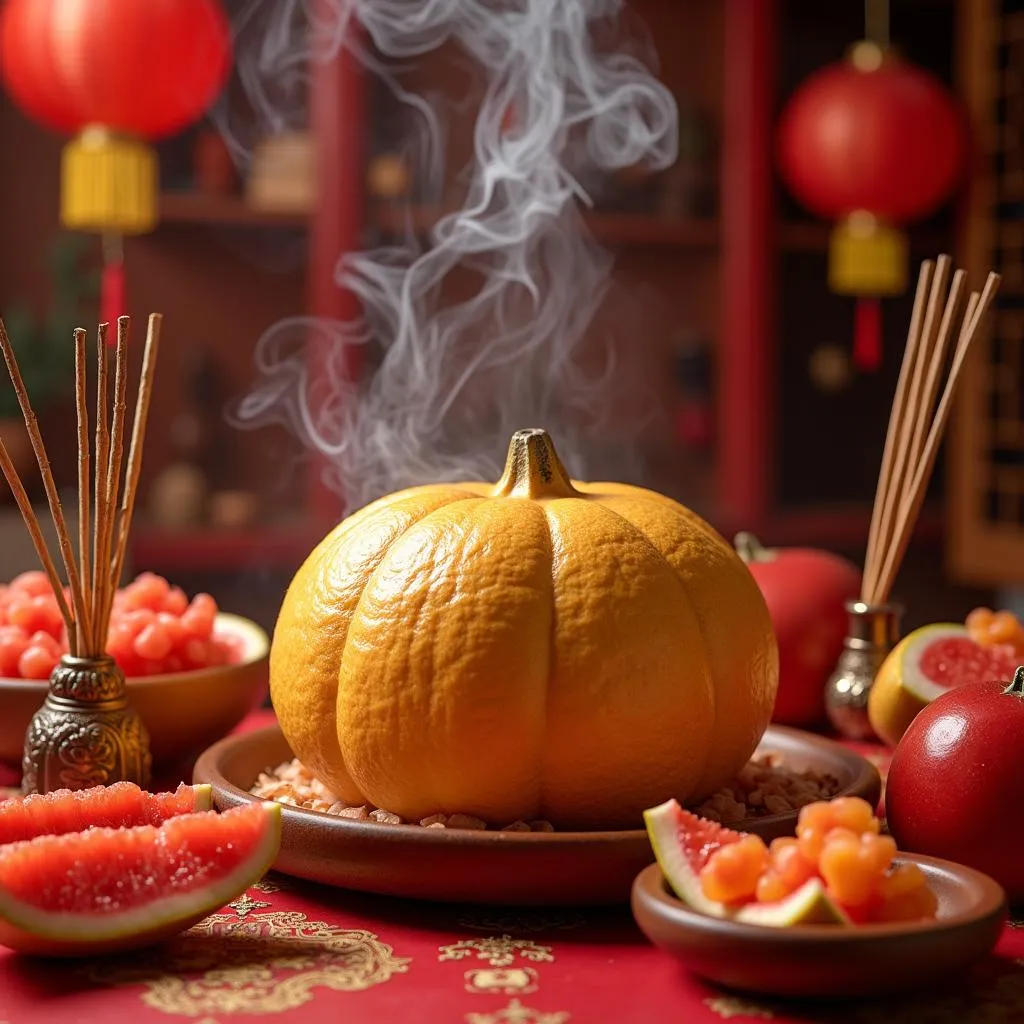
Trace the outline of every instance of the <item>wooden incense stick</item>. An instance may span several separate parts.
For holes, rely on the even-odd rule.
[[[871,604],[868,595],[875,590],[882,564],[872,557],[874,552],[886,550],[891,542],[892,532],[895,526],[899,494],[888,485],[891,479],[902,477],[906,470],[907,455],[926,365],[931,347],[933,328],[937,335],[938,315],[936,307],[948,276],[950,260],[948,256],[940,256],[936,263],[922,317],[916,324],[912,321],[912,328],[918,328],[909,332],[907,344],[908,372],[905,378],[901,376],[902,391],[894,405],[893,414],[899,408],[899,416],[889,421],[895,432],[895,442],[890,465],[883,464],[884,475],[879,529],[869,550],[864,573],[862,600]]]
[[[951,291],[944,298],[949,264],[948,257],[940,257],[939,266],[945,262],[946,274],[937,270],[931,282],[923,318],[920,314],[920,306],[927,282],[923,265],[904,358],[894,400],[876,494],[865,567],[862,601],[876,606],[887,602],[921,507],[948,420],[966,357],[995,295],[1000,279],[997,274],[989,274],[982,294],[972,293],[967,303],[952,358],[948,356],[963,300],[964,277],[961,271],[954,274]],[[937,406],[941,375],[948,361],[950,366]]]
[[[40,524],[27,493],[4,443],[0,440],[0,467],[13,495],[27,528],[34,547],[54,592],[69,638],[69,647],[73,656],[80,649],[77,640],[74,618],[65,598],[62,583],[56,566],[50,553]]]
[[[89,484],[91,455],[89,441],[87,350],[87,332],[80,328],[75,330],[75,383],[78,453],[78,530],[79,538],[78,551],[82,580],[89,586],[91,581],[91,556],[89,539],[90,507],[90,491]],[[78,645],[83,650],[91,640],[91,609],[86,609],[85,620],[77,623]]]
[[[71,595],[76,622],[85,622],[83,590],[59,494],[35,414],[30,402],[10,340],[5,329],[0,329],[0,345],[38,464],[64,564]],[[76,630],[72,629],[69,633],[69,646],[73,643]]]
[[[103,557],[102,540],[105,535],[108,506],[106,500],[105,478],[103,470],[108,464],[109,454],[107,362],[108,358],[107,323],[99,324],[97,343],[97,371],[94,490],[94,517],[92,527],[93,558],[91,588],[93,599],[100,593],[106,564]],[[100,616],[96,616],[90,641],[94,648],[99,642]]]
[[[906,390],[916,357],[918,340],[924,319],[934,265],[933,261],[925,260],[921,265],[909,329],[884,445],[882,462],[878,478],[869,531],[868,554],[862,587],[862,600],[867,602],[870,591],[869,581],[874,569],[870,555],[878,548],[883,508],[886,497],[886,483],[892,472],[892,466],[897,446],[899,429],[905,415]]]
[[[119,519],[115,552],[111,569],[112,585],[115,590],[120,580],[126,555],[128,538],[139,484],[145,434],[151,401],[163,317],[159,314],[151,314],[149,318],[140,382],[137,396],[122,505]]]
[[[6,332],[0,321],[0,343],[43,478],[72,598],[68,605],[57,566],[49,550],[38,519],[5,445],[0,440],[0,468],[9,484],[43,568],[54,591],[67,631],[70,654],[91,659],[103,655],[115,593],[126,554],[127,540],[140,475],[144,435],[153,388],[161,318],[151,316],[122,493],[122,475],[127,424],[127,395],[129,318],[119,318],[115,360],[112,403],[108,401],[107,324],[99,325],[97,344],[95,451],[90,452],[86,333],[80,329],[75,332],[75,387],[78,452],[78,562],[70,539],[46,450]]]
[[[123,316],[118,319],[115,359],[113,410],[106,474],[104,525],[102,540],[103,559],[102,565],[107,568],[111,565],[113,536],[115,525],[123,456],[126,404],[127,372],[127,345],[129,333],[129,317]],[[95,597],[96,606],[100,611],[100,617],[103,622],[109,621],[109,609],[112,604],[113,594],[109,570],[100,574],[100,588]],[[105,637],[97,638],[97,643],[105,643]]]
[[[964,297],[965,275],[964,270],[957,270],[953,276],[952,286],[937,333],[936,343],[933,348],[924,381],[921,399],[926,415],[918,416],[914,424],[908,452],[908,466],[918,466],[925,441],[925,428],[934,411],[942,371],[948,362],[951,342],[954,331],[954,323],[960,314]]]

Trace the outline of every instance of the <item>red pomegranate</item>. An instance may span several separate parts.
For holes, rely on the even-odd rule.
[[[848,624],[845,603],[859,595],[862,574],[851,562],[830,552],[807,548],[765,549],[750,533],[739,533],[733,544],[747,565],[765,597],[777,636],[780,666],[779,688],[773,716],[775,723],[807,727],[825,720],[824,687],[840,656]]]
[[[1017,667],[1012,683],[980,681],[966,683],[939,696],[917,715],[896,747],[886,780],[886,815],[889,827],[901,850],[952,860],[988,874],[1003,886],[1012,904],[1024,904],[1024,879],[1021,875],[1019,852],[1024,842],[1024,815],[1020,814],[1019,755],[1024,738],[1024,667]]]

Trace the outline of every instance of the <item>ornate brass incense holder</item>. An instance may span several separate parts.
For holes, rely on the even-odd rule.
[[[826,684],[825,701],[828,718],[840,734],[853,740],[871,740],[875,735],[868,719],[867,704],[870,690],[879,669],[888,654],[899,640],[902,609],[896,605],[872,606],[860,601],[851,601],[846,604],[849,620],[848,633],[835,670]]]
[[[25,742],[22,787],[25,793],[49,792],[55,789],[81,789],[123,780],[135,782],[145,788],[149,782],[151,765],[148,734],[140,717],[127,701],[125,677],[111,657],[81,658],[65,656],[51,676],[47,698],[30,723]]]
[[[23,518],[64,620],[68,651],[50,675],[48,695],[27,729],[24,748],[22,790],[27,794],[62,789],[82,789],[125,780],[148,786],[151,763],[148,734],[138,713],[128,703],[124,673],[106,652],[108,627],[126,553],[129,530],[136,497],[161,324],[156,313],[150,317],[128,455],[125,461],[128,317],[119,317],[111,403],[107,396],[109,351],[106,323],[98,329],[95,423],[95,449],[90,449],[85,330],[75,330],[76,405],[78,428],[78,543],[76,556],[43,440],[6,331],[0,322],[0,344],[38,463],[56,533],[67,584],[65,590],[24,486],[1,440],[0,465]]]

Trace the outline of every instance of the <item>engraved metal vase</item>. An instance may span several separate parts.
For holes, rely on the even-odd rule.
[[[22,788],[24,793],[43,793],[58,789],[78,790],[119,781],[130,781],[147,788],[150,779],[151,763],[148,733],[141,719],[127,699],[125,676],[112,657],[82,658],[65,656],[51,674],[46,701],[32,719],[26,734],[22,765],[23,773]]]
[[[859,601],[846,602],[849,620],[847,637],[836,667],[826,684],[825,702],[828,718],[836,730],[846,738],[854,740],[871,740],[876,738],[868,719],[867,708],[868,697],[878,671],[886,657],[899,640],[902,607],[892,604],[875,606]]]

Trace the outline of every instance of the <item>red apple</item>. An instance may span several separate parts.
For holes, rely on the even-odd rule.
[[[841,653],[848,626],[846,602],[859,596],[862,574],[850,561],[826,551],[806,548],[765,549],[750,533],[739,533],[733,542],[758,584],[767,603],[779,644],[780,680],[772,721],[795,726],[810,726],[825,720],[824,687]]]

